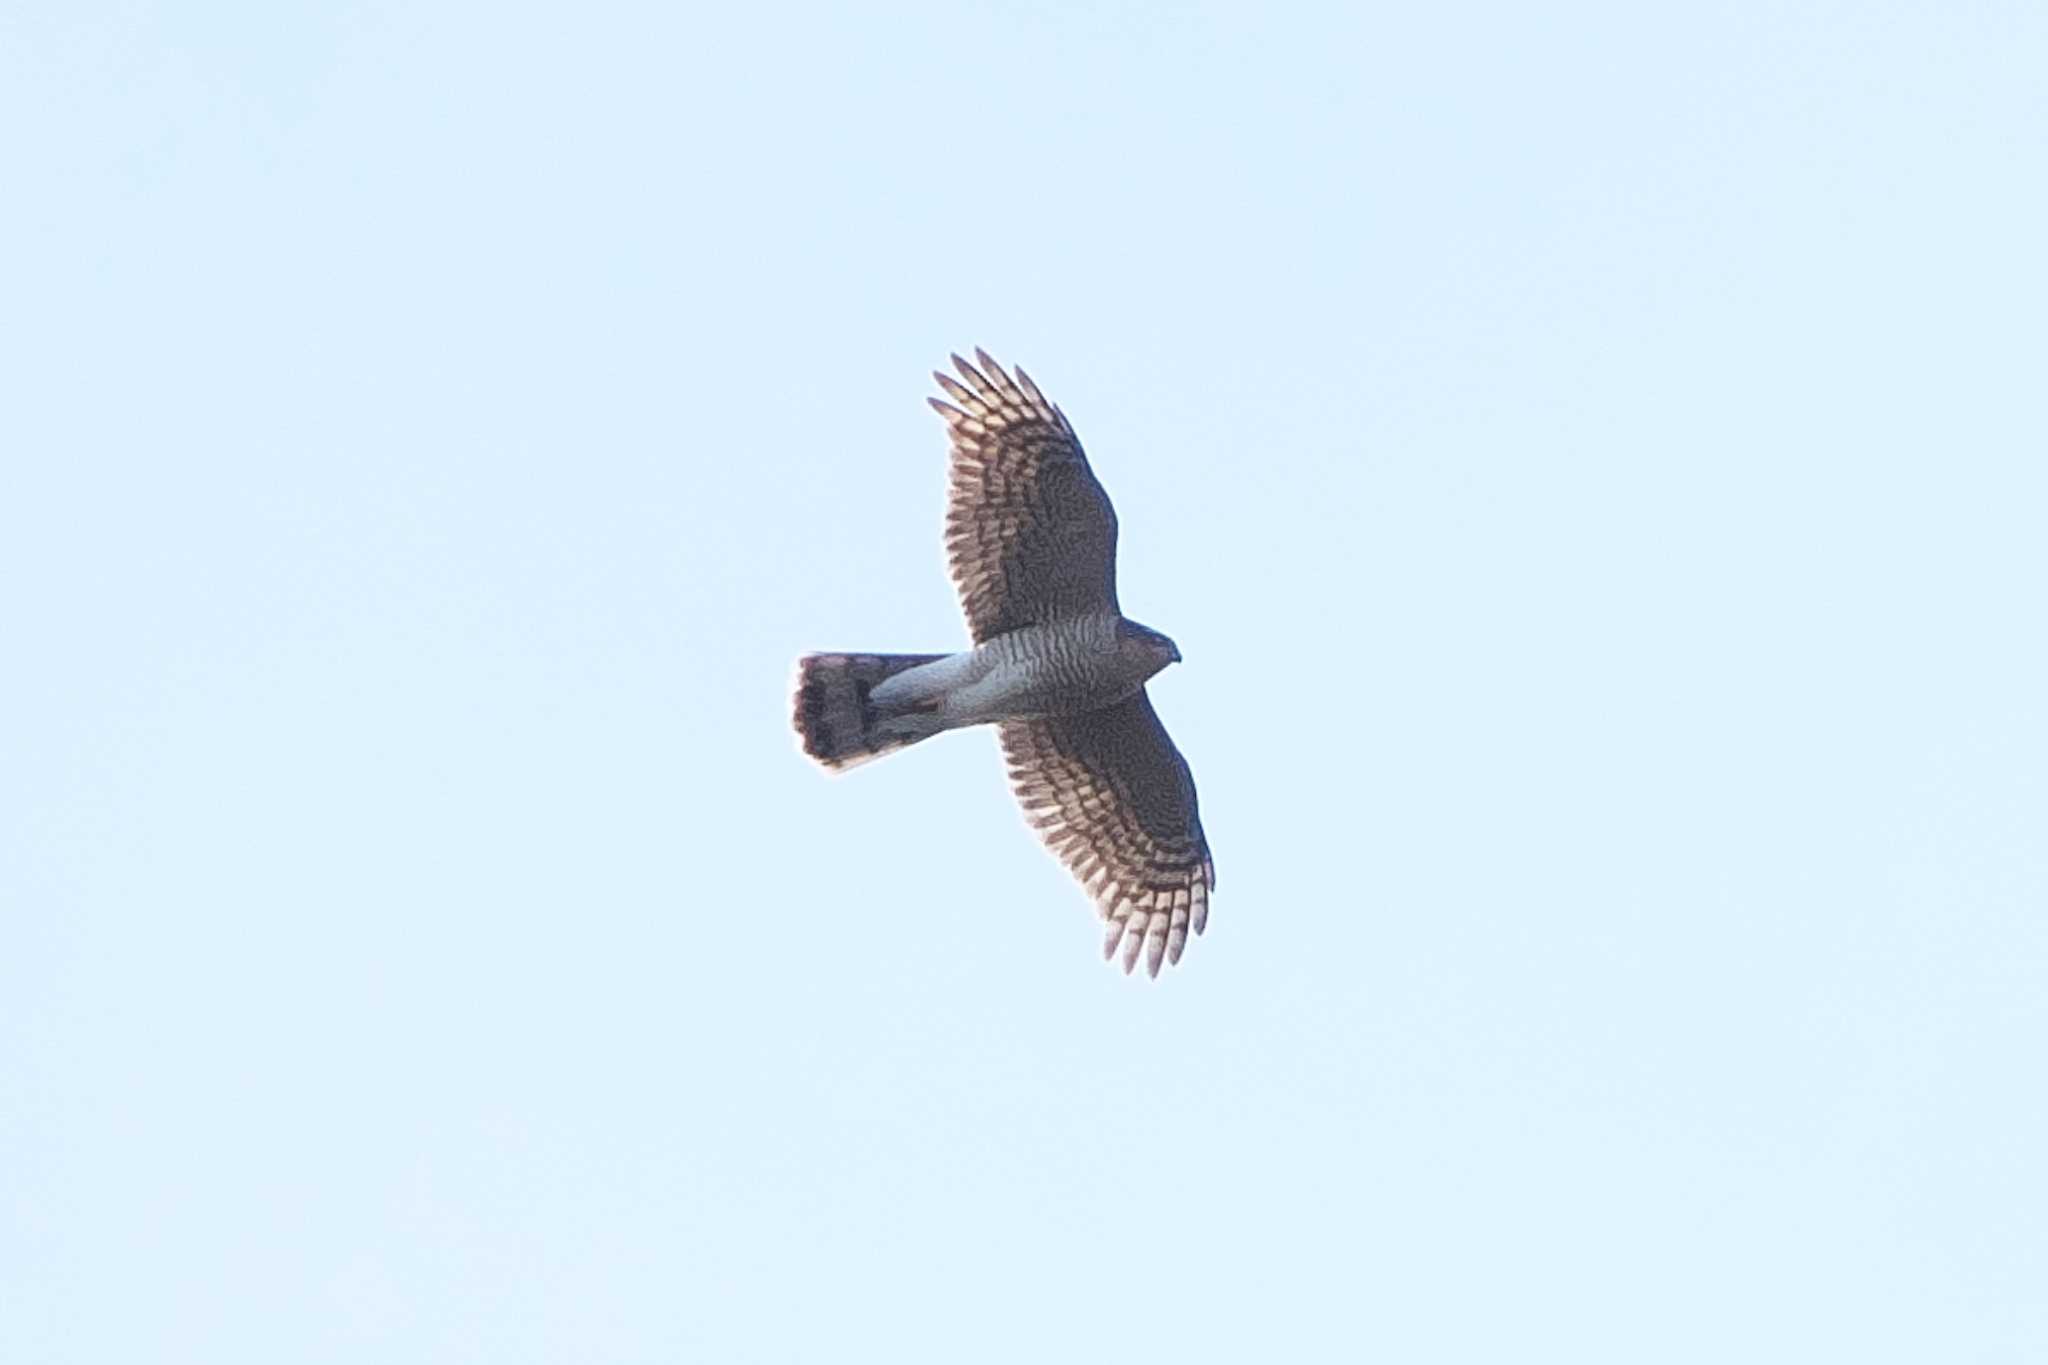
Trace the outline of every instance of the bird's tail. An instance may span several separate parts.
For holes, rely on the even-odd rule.
[[[935,706],[920,709],[878,708],[869,697],[874,686],[902,671],[948,657],[941,655],[819,653],[808,655],[799,660],[794,702],[794,724],[806,754],[832,770],[845,770],[940,732]]]

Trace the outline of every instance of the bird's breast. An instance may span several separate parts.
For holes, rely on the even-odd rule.
[[[1030,718],[1095,710],[1125,699],[1143,685],[1145,676],[1133,673],[1131,661],[1117,649],[1113,625],[1088,621],[1027,627],[986,641],[973,652],[986,661],[986,670],[976,682],[958,691],[948,703],[949,716],[958,708],[963,723]]]

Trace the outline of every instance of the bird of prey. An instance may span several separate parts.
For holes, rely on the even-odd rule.
[[[849,768],[950,729],[992,722],[998,729],[1013,788],[1030,824],[1082,884],[1106,922],[1104,958],[1120,955],[1127,974],[1143,955],[1149,975],[1181,957],[1189,932],[1202,933],[1215,877],[1189,768],[1167,734],[1144,689],[1148,679],[1181,657],[1172,639],[1121,614],[1115,586],[1116,516],[1069,421],[1020,368],[1013,378],[983,351],[976,365],[952,356],[960,378],[934,373],[946,397],[929,400],[948,425],[951,447],[946,546],[974,647],[954,654],[816,653],[798,661],[793,720],[805,752],[831,770]]]

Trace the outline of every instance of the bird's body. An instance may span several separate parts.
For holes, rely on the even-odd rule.
[[[1118,616],[1100,614],[1021,628],[993,637],[971,649],[894,675],[874,689],[872,700],[879,707],[937,702],[947,728],[991,722],[1029,719],[1094,710],[1126,699],[1168,662],[1148,647],[1135,647],[1118,632],[1126,623]]]
[[[1114,588],[1115,516],[1064,416],[1018,371],[1015,381],[982,352],[980,370],[954,357],[964,381],[936,376],[953,401],[932,400],[953,432],[952,498],[946,539],[975,644],[969,651],[942,655],[815,653],[800,660],[794,720],[806,752],[831,769],[848,768],[952,728],[998,724],[1013,784],[1032,824],[1088,889],[1109,923],[1105,952],[1123,946],[1126,971],[1145,948],[1150,972],[1179,957],[1190,929],[1201,932],[1215,874],[1198,818],[1192,779],[1145,696],[1145,682],[1181,656],[1170,639],[1121,615]]]

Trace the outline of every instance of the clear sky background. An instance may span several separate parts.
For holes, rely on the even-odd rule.
[[[0,631],[0,1358],[10,1362],[1092,1360],[2031,1362],[2048,1359],[2048,406],[2048,7],[1943,3],[1198,6],[12,3],[0,18]],[[1184,649],[1152,694],[1195,771],[1221,880],[1208,935],[1156,984],[1104,968],[1087,902],[1021,824],[988,733],[953,735],[835,781],[800,759],[787,726],[790,663],[806,648],[955,649],[966,639],[939,552],[945,451],[927,370],[974,344],[1026,366],[1073,418],[1121,512],[1123,604]]]

